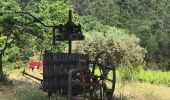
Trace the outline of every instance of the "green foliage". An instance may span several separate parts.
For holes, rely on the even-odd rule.
[[[133,35],[128,35],[125,30],[114,28],[109,27],[106,33],[103,33],[95,31],[90,31],[87,33],[86,34],[86,40],[82,42],[76,42],[74,45],[74,51],[77,52],[85,53],[90,54],[91,59],[94,59],[97,54],[98,53],[103,50],[109,50],[113,58],[113,61],[116,67],[121,66],[123,71],[122,71],[125,77],[126,75],[128,78],[132,78],[137,72],[138,66],[139,65],[144,63],[143,59],[146,52],[147,51],[143,48],[139,46],[139,38],[138,38]],[[127,73],[128,71],[128,75]]]
[[[147,82],[153,84],[170,84],[170,72],[155,71],[147,70],[148,71],[142,70],[141,69],[140,73],[137,74],[134,79],[140,82]]]
[[[169,36],[169,31],[168,31],[166,26],[167,26],[168,21],[165,22],[166,18],[166,16],[169,16],[168,11],[169,13],[169,6],[170,2],[166,0],[158,1],[154,0],[148,1],[149,0],[139,1],[140,0],[132,1],[127,1],[127,0],[123,2],[119,1],[118,5],[121,9],[120,8],[121,12],[119,15],[120,19],[124,21],[122,26],[128,29],[131,33],[135,33],[141,40],[141,45],[142,47],[146,47],[148,52],[148,56],[147,57],[148,61],[153,61],[153,60],[158,58],[159,59],[158,57],[168,57],[169,59],[169,52],[168,50],[169,46],[168,46],[170,41]],[[165,69],[161,66],[158,66],[162,69]],[[157,62],[158,64],[162,62]],[[162,65],[165,66],[167,65]]]
[[[0,52],[4,54],[3,58],[4,64],[6,64],[8,60],[10,62],[14,62],[13,66],[18,66],[18,61],[20,65],[22,61],[26,62],[25,61],[29,60],[29,57],[34,55],[35,54],[36,54],[42,50],[48,49],[48,50],[53,48],[54,51],[64,51],[66,47],[64,43],[56,43],[56,46],[52,46],[52,32],[50,28],[46,28],[41,25],[37,23],[35,23],[35,20],[31,17],[25,14],[18,14],[14,12],[28,12],[32,14],[39,19],[44,23],[47,25],[57,25],[65,23],[67,20],[67,15],[70,5],[66,4],[63,0],[58,1],[52,0],[54,1],[44,0],[31,1],[9,0],[2,0],[0,3],[1,10],[0,11],[1,14],[0,19]],[[77,23],[78,22],[82,19],[80,19],[77,14],[74,19]]]
[[[67,0],[69,1],[73,4],[75,8],[79,15],[83,16],[86,15],[92,15],[92,16],[97,18],[101,22],[104,24],[114,25],[116,23],[114,23],[117,10],[118,10],[116,4],[115,6],[115,1],[109,0],[97,0],[99,1],[92,0],[88,0],[84,1],[80,0]]]
[[[90,22],[89,26],[94,25],[98,27],[101,25],[97,23],[100,22],[105,25],[109,25],[114,27],[121,28],[125,29],[129,31],[128,33],[130,34],[134,34],[141,39],[140,45],[148,50],[147,57],[146,56],[147,62],[154,61],[155,59],[159,59],[164,58],[169,59],[170,55],[169,48],[170,41],[169,29],[169,25],[170,21],[168,20],[170,17],[170,4],[169,0],[117,0],[97,0],[99,1],[91,0],[82,1],[80,0],[70,0],[71,3],[75,5],[75,9],[79,12],[78,13],[84,17],[88,16],[92,16],[92,18],[96,18],[95,20],[91,19],[92,22]],[[161,68],[163,66],[158,66],[162,69],[165,67]],[[102,28],[101,28],[97,29],[98,30],[102,30]],[[159,64],[164,62],[157,62]],[[97,25],[93,24],[96,23]],[[98,21],[96,22],[93,21]],[[167,65],[162,65],[165,66]]]
[[[132,80],[136,80],[134,79],[137,74],[138,76],[138,74],[142,69],[143,71],[143,66],[141,65],[135,66],[131,64],[129,64],[127,65],[121,66],[117,69],[119,74],[117,75],[120,75],[120,79],[123,81]]]
[[[26,7],[25,6],[24,11],[30,12],[35,15],[35,16],[40,18],[43,22],[49,25],[56,25],[64,23],[67,21],[67,14],[69,9],[69,5],[68,5],[61,0],[59,1],[52,0],[54,1],[44,0],[39,0],[41,1],[30,2],[32,1],[28,2],[28,3]]]
[[[99,22],[97,18],[89,15],[90,16],[82,16],[83,21],[82,22],[83,28],[85,32],[91,31],[95,31],[94,30],[102,33],[106,33],[108,30],[110,26],[104,25],[103,24]]]
[[[115,65],[119,65],[120,63],[118,62],[125,63],[129,63],[129,62],[134,64],[138,64],[143,62],[143,58],[145,53],[147,51],[139,46],[139,42],[140,42],[138,38],[137,38],[133,35],[128,35],[125,30],[118,29],[116,28],[112,28],[110,27],[107,31],[106,33],[103,33],[95,31],[91,31],[86,34],[86,40],[83,42],[77,42],[75,45],[75,51],[78,52],[89,53],[90,55],[90,57],[94,58],[96,54],[97,53],[102,50],[109,50],[114,58],[114,62],[118,64]]]

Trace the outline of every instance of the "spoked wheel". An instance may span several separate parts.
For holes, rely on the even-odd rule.
[[[115,88],[115,77],[116,79],[115,69],[113,64],[111,55],[107,51],[103,51],[99,53],[96,57],[93,65],[92,72],[92,84],[94,84],[90,87],[92,87],[91,91],[92,90],[90,94],[92,99],[99,100],[112,100],[113,93]]]

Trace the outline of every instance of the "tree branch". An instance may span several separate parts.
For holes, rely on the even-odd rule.
[[[0,55],[3,55],[7,47],[11,44],[14,39],[12,40],[8,43],[9,37],[8,35],[7,38],[8,39],[6,39],[4,47],[1,51]]]
[[[41,20],[37,18],[33,15],[31,13],[25,12],[14,12],[20,14],[24,14],[32,17],[33,18],[35,23],[39,23],[45,27],[54,27],[59,28],[59,26],[54,25],[56,26],[52,25],[48,25],[44,24]]]

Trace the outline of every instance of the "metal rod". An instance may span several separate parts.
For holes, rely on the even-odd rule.
[[[26,75],[35,79],[42,82],[43,80],[39,78],[29,74],[25,72],[25,70],[21,73],[24,75]]]
[[[85,79],[85,75],[82,75],[83,87],[83,100],[85,100],[86,96],[86,92],[85,94],[86,91],[85,88],[86,90]]]
[[[53,45],[55,45],[55,38],[56,40],[55,35],[55,27],[53,27]]]
[[[73,41],[69,40],[68,45],[69,45],[68,52],[70,55],[72,52],[72,42]]]
[[[69,10],[68,21],[71,22],[72,22],[72,10]]]
[[[79,72],[81,70],[79,69],[71,69],[68,73],[69,77],[68,82],[68,100],[71,100],[72,96],[72,77],[73,73]]]

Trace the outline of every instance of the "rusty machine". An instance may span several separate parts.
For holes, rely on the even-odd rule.
[[[70,10],[69,12],[68,21],[63,25],[48,26],[41,22],[35,17],[32,15],[28,13],[23,13],[29,15],[33,17],[36,21],[46,27],[51,27],[53,30],[53,44],[55,45],[56,40],[57,41],[68,41],[68,53],[57,52],[49,51],[44,51],[43,58],[43,79],[40,79],[29,74],[24,71],[23,70],[23,74],[29,76],[38,80],[41,81],[42,85],[42,90],[48,93],[48,96],[49,100],[51,100],[51,97],[53,93],[58,93],[64,96],[65,95],[67,96],[68,100],[74,100],[73,96],[80,96],[85,100],[87,99],[92,100],[112,100],[113,93],[115,88],[115,70],[114,66],[112,62],[112,58],[109,52],[107,51],[102,51],[97,54],[95,58],[96,59],[89,59],[89,55],[87,54],[76,53],[72,53],[72,41],[80,40],[84,40],[85,36],[82,34],[81,25],[76,25],[72,20],[72,11]],[[16,13],[20,13],[22,12],[18,12]]]

